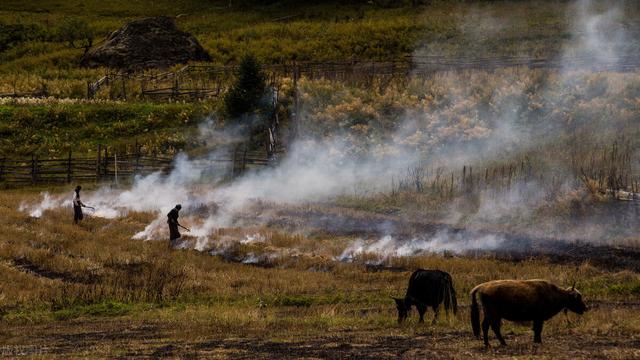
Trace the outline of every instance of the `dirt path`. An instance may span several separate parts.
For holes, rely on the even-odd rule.
[[[272,359],[455,359],[527,358],[536,357],[554,359],[625,359],[640,358],[640,334],[634,334],[610,332],[606,334],[565,332],[560,334],[545,333],[543,345],[534,345],[531,341],[531,334],[527,331],[505,334],[509,346],[501,347],[496,344],[488,350],[467,331],[425,328],[412,335],[391,335],[393,329],[379,329],[368,331],[341,330],[315,337],[307,337],[284,340],[267,339],[263,336],[222,333],[212,328],[183,328],[170,323],[119,318],[101,319],[97,318],[45,324],[6,326],[0,334],[0,356],[10,358],[18,356],[46,358],[96,357],[119,358],[195,358]]]
[[[504,347],[492,347],[486,350],[480,342],[465,332],[431,333],[427,332],[410,337],[401,337],[387,336],[368,338],[362,334],[328,337],[303,341],[285,342],[257,342],[249,340],[230,339],[199,344],[197,349],[207,351],[229,353],[236,359],[303,358],[340,359],[411,359],[415,358],[428,359],[441,359],[464,358],[469,359],[502,358],[540,356],[558,359],[587,359],[609,358],[612,351],[620,358],[632,358],[640,356],[640,338],[619,337],[614,339],[610,336],[604,337],[581,337],[577,339],[570,337],[551,339],[542,345],[533,345],[529,336],[508,336],[511,345]]]
[[[91,284],[98,281],[97,277],[96,277],[91,274],[83,274],[83,276],[75,276],[72,274],[64,272],[58,272],[45,269],[40,266],[25,258],[14,258],[10,264],[15,269],[35,276],[53,280],[60,280],[65,282],[74,283]]]

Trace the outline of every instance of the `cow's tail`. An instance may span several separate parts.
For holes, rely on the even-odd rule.
[[[443,286],[445,311],[452,310],[454,314],[457,314],[457,301],[456,294],[451,277],[449,277]]]
[[[476,287],[470,292],[471,300],[471,323],[473,331],[474,336],[479,337],[480,335],[480,319],[479,306],[476,298],[476,294],[480,287]]]
[[[452,309],[454,314],[457,314],[457,308],[458,306],[457,301],[457,297],[455,289],[451,280],[449,284],[449,285],[451,301],[452,303]]]

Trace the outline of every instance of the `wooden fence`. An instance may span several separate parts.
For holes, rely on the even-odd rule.
[[[633,143],[628,140],[623,140],[608,144],[603,144],[581,149],[581,154],[572,156],[569,165],[554,169],[549,169],[547,164],[532,160],[526,156],[518,161],[488,164],[482,167],[463,165],[457,172],[448,166],[434,167],[425,167],[417,166],[409,169],[404,173],[392,178],[392,194],[404,191],[426,192],[446,198],[451,198],[464,194],[477,194],[482,192],[486,195],[493,196],[509,191],[523,192],[532,191],[538,192],[545,190],[552,196],[562,194],[561,187],[569,185],[575,188],[582,186],[591,193],[613,197],[619,200],[640,200],[640,169],[638,169]],[[534,186],[528,188],[529,183]]]
[[[537,171],[533,165],[527,160],[522,161],[479,168],[467,165],[462,165],[458,172],[448,167],[416,167],[407,169],[407,172],[391,179],[392,195],[400,191],[425,192],[447,198],[451,198],[463,194],[479,193],[486,190],[488,194],[495,194],[510,189],[514,186],[535,182],[542,182],[544,174]]]
[[[263,67],[271,86],[277,88],[282,79],[289,78],[325,79],[369,86],[376,82],[383,85],[394,79],[425,76],[441,71],[455,71],[472,69],[493,70],[500,68],[515,67],[561,69],[587,69],[595,71],[634,71],[640,67],[640,58],[635,56],[618,57],[607,59],[596,59],[586,56],[580,56],[557,58],[507,57],[476,58],[433,56],[415,56],[399,61],[335,61],[290,63],[267,65]],[[154,74],[134,74],[108,73],[96,81],[88,84],[87,95],[91,99],[105,86],[111,86],[110,96],[125,99],[129,97],[138,97],[163,100],[168,99],[193,100],[218,96],[224,93],[234,78],[237,66],[199,65],[188,65],[178,70]]]
[[[384,85],[394,79],[425,76],[442,71],[456,71],[473,69],[486,70],[494,70],[499,68],[516,67],[559,69],[587,69],[595,71],[618,71],[623,72],[634,71],[640,67],[640,56],[626,56],[610,58],[595,58],[588,56],[541,58],[514,56],[490,57],[458,57],[426,55],[408,57],[398,61],[343,61],[301,62],[266,65],[263,68],[268,77],[270,85],[275,87],[284,78],[326,79],[370,86],[375,81]],[[237,66],[205,65],[188,65],[178,70],[160,73],[134,73],[108,72],[98,80],[87,83],[87,98],[94,98],[105,88],[109,89],[108,97],[121,99],[140,98],[163,100],[170,99],[194,100],[219,96],[224,93],[235,77]],[[0,93],[0,97],[46,97],[49,93],[44,84],[41,90],[28,92],[15,91],[8,93]]]
[[[24,92],[20,92],[15,88],[10,92],[0,93],[0,98],[23,98],[27,97],[32,98],[45,98],[49,96],[49,92],[45,83],[43,83],[40,89],[34,91]]]
[[[0,183],[12,185],[21,185],[45,183],[68,183],[74,181],[110,181],[127,178],[137,174],[147,174],[158,171],[166,172],[171,170],[172,158],[166,157],[129,154],[119,156],[115,154],[106,156],[101,154],[95,157],[74,157],[70,152],[67,158],[61,158],[43,159],[33,156],[29,159],[22,159],[0,158]]]
[[[75,157],[70,152],[66,158],[39,158],[35,156],[20,159],[14,158],[0,158],[0,184],[11,186],[21,186],[47,183],[93,182],[114,182],[130,180],[137,175],[146,175],[157,172],[168,174],[175,168],[174,156],[136,153],[121,154],[111,153],[104,149],[99,151],[95,157]],[[266,155],[265,151],[249,150],[245,144],[241,144],[227,156],[191,160],[191,164],[194,168],[221,171],[228,171],[228,176],[237,176],[252,168],[266,166],[272,163],[275,159]]]

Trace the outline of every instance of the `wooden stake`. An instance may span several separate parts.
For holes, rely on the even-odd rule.
[[[71,183],[72,175],[72,151],[70,150],[69,152],[67,166],[67,183]]]

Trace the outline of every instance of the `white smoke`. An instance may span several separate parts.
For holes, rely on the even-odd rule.
[[[565,47],[565,62],[571,57],[590,58],[589,65],[616,64],[620,58],[626,51],[630,42],[624,24],[623,2],[618,0],[604,2],[589,0],[580,0],[569,7],[569,18],[571,22],[573,38],[570,44]]]
[[[427,253],[436,253],[451,252],[461,254],[469,251],[478,250],[493,250],[498,249],[505,240],[504,237],[493,235],[487,235],[469,236],[468,234],[454,233],[448,230],[441,230],[434,235],[429,237],[422,236],[405,240],[396,239],[392,236],[388,235],[373,241],[357,240],[351,245],[345,249],[337,259],[340,261],[352,261],[364,255],[370,254],[378,256],[381,262],[391,257],[400,257],[415,256]]]
[[[201,203],[216,207],[218,211],[191,227],[190,235],[199,238],[198,248],[205,248],[207,237],[217,228],[233,226],[236,215],[255,200],[260,200],[280,203],[297,204],[307,202],[327,201],[337,196],[351,192],[355,187],[363,186],[374,191],[380,191],[389,186],[389,180],[392,175],[401,172],[416,163],[417,159],[414,155],[405,153],[388,156],[369,154],[362,156],[352,156],[348,152],[342,140],[334,138],[328,141],[307,140],[294,143],[291,147],[288,154],[278,166],[250,172],[229,184],[217,187],[212,186],[208,191],[189,194],[177,194],[188,207]],[[145,229],[133,237],[148,240],[158,237],[159,232],[164,230],[164,212]],[[150,182],[155,183],[159,179],[154,179]]]
[[[256,233],[255,234],[247,235],[241,240],[240,241],[241,244],[263,243],[266,239],[263,234]]]
[[[29,213],[29,216],[36,218],[40,218],[43,214],[43,212],[49,210],[66,206],[67,207],[71,208],[71,198],[69,195],[69,199],[65,199],[65,197],[61,196],[54,196],[47,192],[43,192],[41,201],[35,204],[31,204],[24,202],[20,203],[18,210],[20,211]]]
[[[114,218],[125,216],[131,211],[156,213],[156,218],[141,231],[132,235],[134,239],[150,240],[167,238],[166,213],[178,203],[183,204],[184,223],[192,229],[188,236],[196,238],[195,248],[201,250],[210,249],[212,234],[217,228],[233,226],[238,217],[254,200],[294,204],[329,201],[337,196],[348,194],[359,188],[365,188],[370,194],[388,190],[391,178],[425,162],[423,156],[403,142],[421,129],[415,125],[416,119],[409,118],[398,127],[398,132],[389,136],[390,141],[380,144],[371,144],[367,150],[355,154],[348,141],[338,135],[322,140],[300,139],[291,144],[285,158],[275,167],[250,171],[229,184],[219,183],[229,168],[223,166],[213,167],[200,165],[219,156],[228,156],[228,150],[213,151],[203,158],[194,159],[182,154],[175,158],[173,171],[168,175],[157,173],[136,178],[131,188],[126,190],[105,187],[82,197],[84,202],[96,208],[95,216]],[[519,99],[526,99],[527,85],[514,79],[517,96],[513,103],[498,104],[495,111],[499,114],[495,119],[486,119],[493,132],[484,139],[481,148],[440,147],[440,156],[452,167],[515,150],[522,151],[539,144],[527,130],[518,125]],[[498,248],[505,239],[495,236],[472,237],[441,231],[433,236],[420,236],[407,240],[401,240],[388,235],[374,241],[359,240],[347,248],[339,258],[345,260],[369,253],[385,256],[409,256],[425,252],[489,250]],[[577,2],[576,21],[573,27],[578,42],[570,46],[566,54],[586,53],[601,61],[619,57],[626,35],[623,28],[617,26],[621,12],[617,7],[599,13],[590,0]],[[543,200],[532,190],[508,192],[498,199],[483,195],[474,219],[493,221],[515,210],[530,208],[531,204]],[[21,205],[20,209],[38,217],[46,210],[70,205],[70,198],[57,197],[44,193],[42,202],[33,206]],[[209,119],[201,128],[201,140],[208,146],[241,136],[241,131],[234,129],[233,133],[214,130]],[[195,216],[189,216],[201,207],[217,210]],[[245,244],[263,240],[248,237],[240,242]],[[485,24],[496,32],[502,31],[503,25],[493,27]],[[460,222],[464,215],[454,214],[454,222]],[[209,251],[225,251],[226,246]]]

